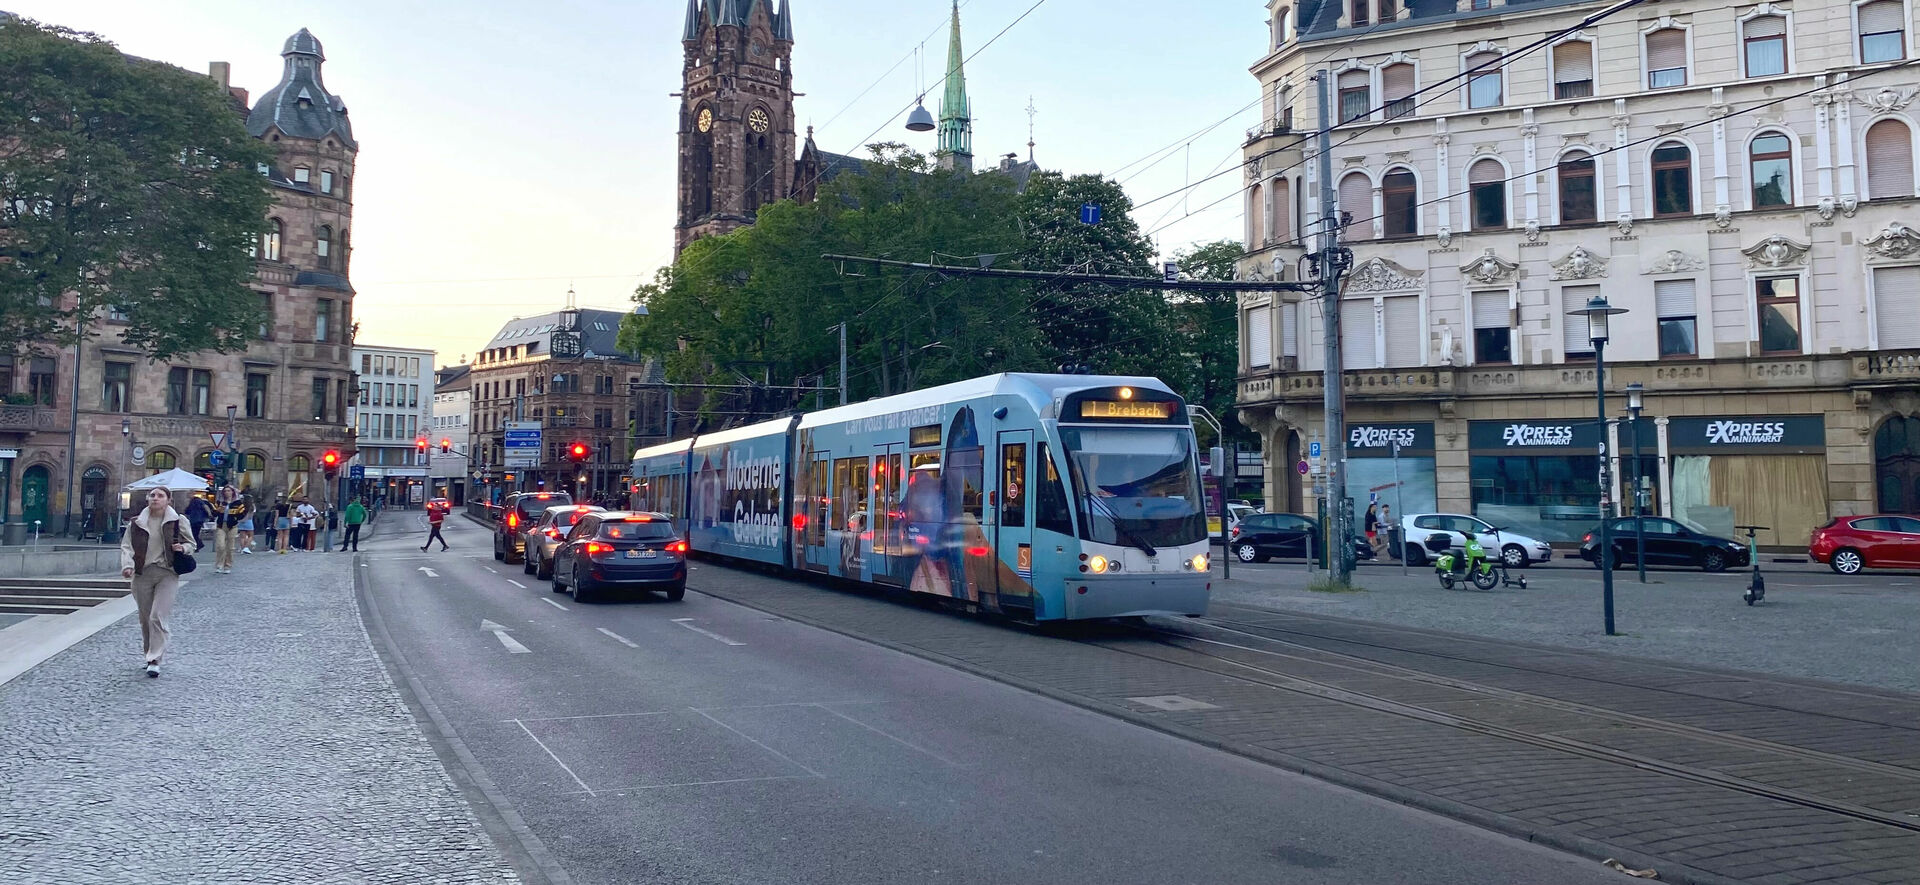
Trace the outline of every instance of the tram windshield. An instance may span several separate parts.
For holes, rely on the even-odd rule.
[[[1062,437],[1070,456],[1070,471],[1080,512],[1081,534],[1085,540],[1138,547],[1149,552],[1205,540],[1207,529],[1190,431],[1171,428],[1084,429],[1062,428]]]

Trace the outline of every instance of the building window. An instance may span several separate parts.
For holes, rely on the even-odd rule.
[[[1416,108],[1413,94],[1417,88],[1416,70],[1413,64],[1404,62],[1387,66],[1382,71],[1382,85],[1386,119],[1392,119],[1412,114]]]
[[[1865,141],[1869,199],[1909,198],[1914,196],[1915,184],[1911,132],[1900,120],[1886,119],[1873,124],[1867,131]]]
[[[294,171],[293,181],[296,183],[308,183],[310,180],[310,171],[308,167],[296,167]]]
[[[1859,36],[1860,63],[1867,64],[1896,61],[1905,58],[1905,6],[1898,0],[1878,0],[1857,7],[1857,24]]]
[[[184,415],[207,415],[210,396],[211,373],[207,370],[176,367],[169,370],[167,394],[167,410],[169,414]]]
[[[1784,74],[1787,68],[1786,33],[1787,29],[1785,16],[1767,15],[1748,20],[1743,26],[1744,58],[1747,77],[1757,77]]]
[[[1471,0],[1471,9],[1476,10],[1486,10],[1492,8],[1492,0]]]
[[[321,171],[320,188],[321,192],[331,195],[333,192],[333,181],[334,173],[330,170],[325,170]]]
[[[1691,172],[1690,150],[1686,146],[1669,143],[1655,149],[1651,155],[1654,205],[1654,215],[1658,217],[1688,215],[1692,213]]]
[[[318,230],[315,247],[316,261],[317,266],[323,269],[332,268],[331,256],[332,228],[323,225]]]
[[[1508,225],[1507,189],[1503,167],[1496,161],[1490,158],[1483,158],[1472,165],[1469,175],[1469,189],[1471,193],[1471,230],[1505,229]]]
[[[1553,50],[1555,99],[1567,99],[1589,97],[1593,95],[1593,76],[1592,45],[1584,41],[1575,40],[1557,44]]]
[[[1371,239],[1372,185],[1366,174],[1358,171],[1347,174],[1341,179],[1338,191],[1339,204],[1342,215],[1343,230],[1342,239]]]
[[[104,363],[102,386],[102,410],[109,412],[128,412],[132,364],[125,362],[111,362]]]
[[[1877,267],[1873,271],[1873,294],[1876,335],[1875,345],[1880,350],[1909,349],[1920,347],[1920,266]]]
[[[1762,354],[1785,353],[1800,353],[1802,349],[1798,285],[1798,276],[1756,278],[1755,287],[1760,347]]]
[[[331,340],[333,321],[334,301],[330,299],[316,299],[314,342],[325,343]]]
[[[45,406],[52,406],[56,403],[57,380],[57,364],[55,358],[45,357],[32,357],[29,367],[29,392],[34,403]]]
[[[1510,300],[1505,290],[1475,291],[1472,295],[1472,318],[1474,326],[1474,360],[1476,364],[1509,364],[1513,363]]]
[[[281,261],[281,244],[284,231],[284,225],[279,219],[270,219],[268,227],[264,234],[260,254],[261,259],[269,261]]]
[[[147,466],[150,471],[157,473],[175,469],[177,465],[177,458],[174,453],[161,450],[150,452],[147,459]]]
[[[373,357],[369,354],[361,354],[361,365],[360,374],[364,376],[373,374],[372,369],[372,361]]]
[[[310,407],[311,421],[325,421],[328,401],[328,383],[326,379],[316,378],[311,383],[311,396]]]
[[[1500,64],[1502,57],[1498,52],[1482,52],[1469,57],[1465,60],[1465,68],[1473,73],[1468,74],[1468,107],[1473,109],[1495,107],[1503,103],[1503,82]]]
[[[1585,309],[1589,301],[1600,294],[1601,287],[1596,285],[1563,286],[1562,298],[1563,347],[1566,358],[1570,360],[1593,358],[1594,352],[1587,316],[1571,312]]]
[[[1350,25],[1354,27],[1365,26],[1371,24],[1370,5],[1370,0],[1350,0]]]
[[[263,454],[250,452],[244,455],[244,466],[240,481],[242,491],[263,488],[265,484],[265,477],[266,459]]]
[[[1271,307],[1264,305],[1250,308],[1243,313],[1246,332],[1246,349],[1249,369],[1265,369],[1272,365],[1272,348]]]
[[[1660,280],[1655,283],[1656,312],[1658,319],[1659,352],[1662,358],[1692,357],[1698,354],[1695,290],[1695,282],[1691,280]]]
[[[1382,185],[1385,236],[1389,237],[1418,236],[1418,205],[1416,180],[1412,173],[1403,169],[1390,172],[1384,177]]]
[[[1573,152],[1563,157],[1557,165],[1559,224],[1591,223],[1597,221],[1597,199],[1596,164],[1591,156],[1582,152]]]
[[[1645,42],[1648,87],[1654,89],[1684,86],[1687,82],[1687,69],[1686,32],[1679,28],[1662,28],[1646,35]]]
[[[262,320],[257,330],[257,336],[261,341],[273,340],[274,316],[274,297],[272,292],[259,292],[262,311]]]
[[[248,373],[246,377],[245,412],[247,418],[263,419],[267,417],[267,408],[269,375],[262,373]]]
[[[1750,144],[1750,164],[1753,208],[1789,206],[1793,203],[1791,180],[1791,139],[1786,135],[1775,133],[1756,137]]]
[[[1371,108],[1370,87],[1370,73],[1365,70],[1348,70],[1339,75],[1338,83],[1339,119],[1343,123],[1366,119]]]

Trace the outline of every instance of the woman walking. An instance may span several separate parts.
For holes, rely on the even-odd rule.
[[[1378,511],[1379,504],[1374,502],[1369,504],[1364,516],[1363,528],[1366,540],[1377,556],[1381,553],[1384,540],[1380,535],[1382,527],[1381,521]]]
[[[255,508],[250,498],[242,498],[245,509],[238,525],[238,548],[240,553],[247,555],[252,555],[256,528],[255,523]]]
[[[169,493],[163,489],[151,489],[147,494],[147,507],[130,520],[121,542],[122,576],[131,580],[142,632],[146,676],[156,679],[160,674],[159,667],[169,634],[167,625],[179,583],[173,561],[174,553],[193,553],[196,541],[189,536],[185,519],[171,507]]]

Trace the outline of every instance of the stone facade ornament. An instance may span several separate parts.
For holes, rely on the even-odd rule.
[[[1364,261],[1346,276],[1344,290],[1358,293],[1415,290],[1422,288],[1421,272],[1412,271],[1388,260],[1376,256]]]
[[[1714,222],[1717,227],[1724,229],[1729,227],[1732,222],[1732,210],[1731,206],[1724,204],[1717,206],[1714,215]]]
[[[1565,258],[1552,264],[1553,271],[1551,280],[1574,280],[1600,278],[1607,276],[1607,266],[1609,259],[1595,255],[1583,246],[1576,246]]]
[[[1704,270],[1707,264],[1704,260],[1687,255],[1680,250],[1666,250],[1665,255],[1649,266],[1645,273],[1650,274],[1672,274]]]
[[[1829,196],[1819,198],[1817,206],[1817,211],[1823,220],[1831,220],[1837,209],[1837,204],[1834,198]]]
[[[1443,225],[1437,233],[1436,238],[1437,243],[1442,249],[1449,248],[1452,238],[1450,227]]]
[[[1524,225],[1524,233],[1528,242],[1537,242],[1541,234],[1541,227],[1538,219],[1529,218]]]
[[[1852,99],[1873,113],[1886,113],[1905,110],[1920,93],[1920,87],[1896,87],[1888,85],[1876,90],[1852,92]]]
[[[1630,214],[1624,213],[1620,213],[1616,220],[1616,226],[1622,236],[1631,236],[1634,222]]]
[[[1756,268],[1779,268],[1802,264],[1810,248],[1810,244],[1800,244],[1780,235],[1774,235],[1741,251],[1748,258],[1749,266]]]
[[[1460,267],[1460,272],[1465,276],[1481,284],[1488,284],[1510,281],[1518,267],[1517,263],[1505,260],[1497,256],[1493,248],[1486,248],[1483,255]]]
[[[1867,240],[1863,244],[1870,254],[1877,258],[1898,259],[1906,258],[1920,252],[1920,231],[1899,222],[1893,222],[1884,230]]]
[[[1849,218],[1853,217],[1858,207],[1858,197],[1851,195],[1842,197],[1840,201],[1840,208],[1843,215]]]

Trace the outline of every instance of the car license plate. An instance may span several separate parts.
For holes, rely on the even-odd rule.
[[[657,552],[652,550],[630,550],[625,552],[626,558],[633,559],[649,559],[657,557]]]

